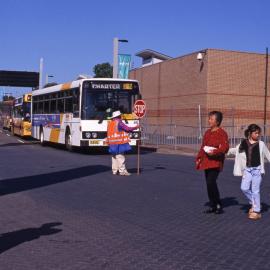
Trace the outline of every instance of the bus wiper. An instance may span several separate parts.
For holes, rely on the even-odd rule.
[[[98,122],[98,124],[102,124],[104,120],[104,116],[100,117],[100,118]]]
[[[105,119],[106,113],[103,113],[100,118],[98,122],[98,124],[102,124]]]

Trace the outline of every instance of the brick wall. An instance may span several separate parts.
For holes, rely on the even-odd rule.
[[[208,49],[203,60],[199,62],[196,58],[197,52],[143,68],[136,69],[130,72],[130,78],[139,80],[143,97],[147,103],[148,113],[147,122],[157,124],[172,123],[182,125],[198,125],[198,105],[201,105],[203,117],[203,125],[207,124],[207,113],[211,110],[216,109],[224,112],[224,125],[243,125],[255,122],[259,124],[263,124],[264,96],[265,70],[265,55],[261,54],[237,52],[231,51]],[[270,116],[268,112],[268,122],[270,125]],[[270,98],[268,98],[268,103],[270,107]]]
[[[209,60],[207,90],[207,109],[217,108],[225,112],[225,120],[227,114],[227,124],[230,120],[231,116],[233,113],[237,124],[246,124],[252,122],[263,124],[264,106],[264,96],[265,92],[264,88],[265,80],[265,55],[261,54],[237,52],[220,50],[208,50],[208,58]],[[270,106],[269,99],[268,97],[268,103]]]
[[[196,58],[197,52],[189,55],[177,58],[147,67],[137,69],[130,72],[130,78],[135,79],[140,81],[141,90],[143,97],[147,103],[147,107],[148,121],[152,123],[157,123],[161,124],[174,122],[173,123],[185,125],[197,125],[198,121],[198,105],[200,104],[204,107],[206,107],[207,94],[207,59],[202,67]]]

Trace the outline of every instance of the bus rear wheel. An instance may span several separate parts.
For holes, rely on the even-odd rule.
[[[40,144],[43,146],[47,145],[46,144],[44,138],[44,133],[43,128],[40,128],[40,138],[39,136],[40,140]]]
[[[72,152],[73,150],[72,142],[72,138],[69,130],[67,130],[65,136],[65,146],[68,151]]]
[[[12,136],[15,136],[14,126],[12,124],[11,131]]]

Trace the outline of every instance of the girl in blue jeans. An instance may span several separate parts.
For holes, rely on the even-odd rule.
[[[241,189],[244,194],[247,198],[250,204],[250,208],[248,217],[251,219],[256,220],[261,218],[260,186],[262,179],[262,175],[265,174],[264,163],[265,157],[270,162],[270,153],[267,147],[264,142],[260,141],[261,132],[261,128],[255,124],[250,124],[245,132],[245,139],[235,148],[229,149],[229,154],[235,154],[234,176],[242,176]]]

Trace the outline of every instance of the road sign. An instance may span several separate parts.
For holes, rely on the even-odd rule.
[[[145,116],[146,110],[146,104],[144,100],[136,100],[134,104],[134,111],[135,115],[139,118],[143,118]]]

